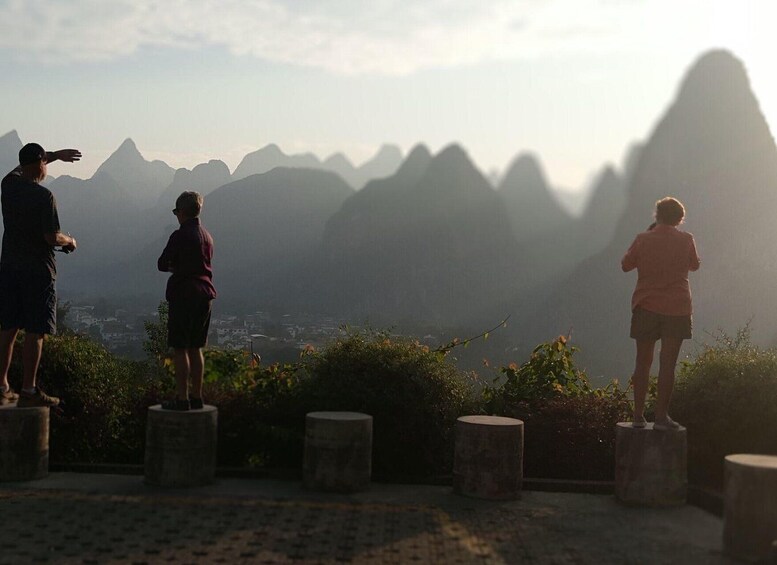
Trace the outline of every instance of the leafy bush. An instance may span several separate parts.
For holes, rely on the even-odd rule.
[[[53,461],[72,461],[93,462],[97,461],[134,462],[139,453],[142,458],[143,424],[139,423],[133,410],[137,397],[146,387],[139,364],[117,358],[100,345],[83,336],[66,334],[47,338],[44,348],[38,375],[39,381],[47,392],[62,399],[61,407],[51,411],[51,456]],[[22,370],[21,355],[16,355],[12,364],[10,376],[16,386],[20,386]]]
[[[244,351],[205,350],[205,360],[204,397],[208,403],[219,407],[219,428],[218,459],[219,465],[234,466],[286,466],[300,463],[304,434],[298,431],[299,425],[294,420],[298,379],[299,366],[275,364],[267,367],[252,364]]]
[[[363,412],[373,416],[373,475],[378,478],[406,479],[428,477],[434,474],[450,473],[452,465],[453,429],[456,417],[479,410],[474,401],[471,375],[458,371],[442,351],[430,351],[428,347],[406,338],[391,336],[387,333],[371,330],[362,332],[351,332],[335,341],[319,352],[310,352],[303,360],[304,372],[299,383],[299,402],[294,421],[303,426],[305,412],[322,410]]]
[[[714,344],[704,347],[692,362],[684,362],[678,375],[672,407],[673,416],[688,428],[689,481],[714,488],[721,488],[723,484],[723,457],[733,453],[777,454],[777,349],[760,349],[752,344],[749,327],[744,327],[733,338],[721,332]]]
[[[569,345],[564,335],[554,340],[538,345],[525,363],[520,366],[514,364],[500,368],[494,385],[483,389],[488,412],[524,420],[524,472],[528,477],[612,480],[614,473],[615,424],[629,415],[631,411],[626,393],[620,390],[616,381],[604,389],[592,389],[584,372],[576,367],[573,357],[578,348]]]

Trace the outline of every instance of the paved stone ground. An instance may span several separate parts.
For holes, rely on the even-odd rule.
[[[608,564],[703,564],[728,563],[720,553],[721,520],[693,506],[671,509],[643,509],[624,507],[607,495],[525,492],[519,501],[499,503],[456,497],[445,486],[375,485],[369,492],[346,496],[304,492],[296,482],[223,479],[213,486],[184,490],[165,490],[144,486],[141,477],[131,476],[55,473],[45,480],[21,484],[0,484],[0,564],[45,562],[73,564],[134,563],[359,563]]]

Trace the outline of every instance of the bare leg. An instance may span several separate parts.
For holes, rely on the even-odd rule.
[[[188,350],[184,348],[174,348],[174,359],[176,383],[176,395],[179,400],[188,400],[188,383],[190,371],[190,367],[189,358],[187,352]]]
[[[655,345],[655,340],[636,341],[636,358],[635,369],[632,378],[632,383],[634,390],[634,419],[635,421],[644,419],[644,410],[650,371],[652,365]]]
[[[28,333],[25,336],[23,347],[23,388],[29,390],[36,387],[36,379],[38,367],[41,359],[44,338],[44,334]]]
[[[204,357],[201,348],[191,348],[186,350],[190,366],[190,371],[192,387],[192,396],[202,399],[202,389],[204,370]]]
[[[668,414],[668,409],[671,399],[675,377],[675,368],[683,340],[680,338],[662,338],[661,344],[659,373],[658,382],[658,395],[656,403],[656,412],[655,417],[656,421],[666,421]]]
[[[9,386],[8,377],[8,371],[11,363],[16,337],[18,333],[18,328],[13,328],[0,331],[0,370],[2,373],[0,380],[0,385],[7,387]]]

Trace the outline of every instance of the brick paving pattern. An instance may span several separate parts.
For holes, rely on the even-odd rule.
[[[0,489],[0,564],[35,563],[93,564],[192,563],[362,563],[411,564],[415,563],[550,564],[621,563],[727,563],[719,553],[720,520],[692,507],[668,510],[644,510],[621,507],[609,496],[542,493],[525,493],[521,501],[496,503],[463,499],[431,486],[433,504],[366,502],[345,497],[307,495],[278,499],[265,496],[201,496],[190,492],[167,494],[122,494],[50,489],[34,489],[27,486]]]

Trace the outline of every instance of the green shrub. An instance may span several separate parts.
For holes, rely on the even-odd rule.
[[[299,423],[295,421],[297,404],[296,400],[299,366],[274,364],[270,366],[252,365],[244,351],[205,350],[205,360],[204,397],[208,403],[219,407],[219,430],[218,461],[220,465],[233,466],[267,466],[280,467],[300,464],[304,434],[298,431]]]
[[[70,461],[93,462],[99,461],[134,462],[139,453],[142,458],[143,425],[139,423],[133,409],[139,391],[145,390],[147,383],[143,383],[139,364],[116,358],[101,346],[83,336],[66,334],[48,337],[45,342],[38,377],[39,382],[48,393],[61,398],[62,406],[51,411],[51,457],[53,461]],[[10,371],[12,379],[20,385],[22,369],[21,355],[16,354]]]
[[[723,457],[733,453],[777,454],[777,349],[759,349],[751,343],[749,328],[745,327],[733,338],[721,333],[713,345],[705,346],[693,361],[684,363],[679,373],[671,409],[674,417],[688,428],[689,481],[717,489],[723,487]]]
[[[415,479],[451,472],[452,461],[453,431],[456,417],[478,410],[472,388],[472,376],[457,370],[443,352],[433,351],[415,341],[372,330],[344,335],[320,351],[309,353],[303,360],[304,373],[299,383],[299,403],[294,419],[298,426],[304,426],[304,414],[309,411],[356,411],[373,415],[373,475],[380,479]]]
[[[554,340],[538,345],[525,363],[519,366],[515,364],[500,368],[494,385],[484,388],[484,397],[488,412],[524,420],[524,473],[528,477],[598,480],[612,480],[614,472],[615,424],[629,415],[631,411],[626,393],[620,390],[616,381],[602,389],[592,389],[584,372],[576,367],[573,356],[578,349],[570,345],[563,335]]]

